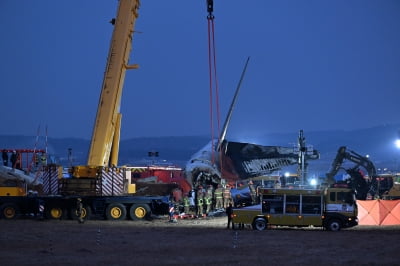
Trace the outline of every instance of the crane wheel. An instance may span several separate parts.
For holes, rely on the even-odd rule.
[[[130,218],[133,220],[141,220],[149,217],[151,213],[151,211],[150,207],[146,204],[134,204],[130,207],[129,214]]]
[[[46,218],[55,220],[57,219],[61,219],[64,215],[65,213],[63,209],[59,207],[55,206],[54,206],[47,208],[46,213]]]
[[[7,219],[9,220],[14,219],[18,216],[19,212],[19,210],[18,206],[12,203],[4,203],[4,204],[0,206],[0,217],[3,218]]]
[[[108,205],[106,209],[106,219],[109,220],[122,220],[126,219],[126,209],[124,205],[120,203],[112,203]]]
[[[254,230],[262,231],[266,229],[267,229],[267,224],[268,226],[267,220],[264,218],[258,217],[260,218],[256,218],[253,223],[252,226]]]

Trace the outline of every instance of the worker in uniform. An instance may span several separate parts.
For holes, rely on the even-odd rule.
[[[189,214],[190,210],[190,201],[188,196],[186,194],[183,198],[184,212],[185,214]]]
[[[176,219],[174,218],[175,210],[175,206],[173,201],[170,201],[169,206],[169,222],[176,222]]]
[[[76,209],[77,211],[78,223],[82,223],[84,222],[83,215],[84,214],[83,211],[83,207],[82,200],[81,198],[77,198],[77,204]]]
[[[14,150],[12,153],[10,160],[12,165],[12,168],[15,168],[20,169],[21,168],[20,161],[20,154],[18,153]]]
[[[221,184],[218,184],[217,188],[214,192],[214,197],[215,207],[214,209],[218,210],[223,208],[223,190]]]
[[[232,203],[229,203],[227,207],[226,207],[227,223],[227,229],[229,229],[231,224],[232,224],[232,229],[234,229],[234,225],[232,219],[233,212],[233,208]]]
[[[2,156],[3,164],[4,166],[8,166],[8,153],[4,150],[3,149]]]
[[[223,200],[224,208],[226,209],[232,201],[230,185],[228,183],[223,191]]]
[[[213,190],[212,185],[208,185],[208,186],[205,197],[206,211],[207,216],[212,210],[213,193]]]
[[[252,203],[253,205],[257,203],[257,199],[256,190],[252,181],[251,179],[248,183],[248,186],[249,188],[252,201]]]
[[[203,187],[201,186],[199,186],[197,192],[197,215],[200,217],[204,216],[203,215],[204,209],[203,211],[204,205],[204,194]]]
[[[196,201],[195,203],[196,194],[195,190],[192,189],[189,193],[188,195],[189,199],[189,202],[190,208],[194,214],[195,212],[196,214]]]

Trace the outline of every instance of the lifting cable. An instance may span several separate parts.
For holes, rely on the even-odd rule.
[[[211,140],[211,160],[213,165],[215,160],[214,155],[215,150],[214,139],[214,102],[213,97],[215,93],[215,104],[217,124],[217,131],[220,132],[220,117],[219,102],[218,81],[217,77],[216,56],[215,40],[214,29],[215,29],[214,25],[213,4],[213,0],[207,0],[207,10],[208,14],[207,18],[208,22],[208,50],[209,72],[209,84],[210,106],[210,118]]]

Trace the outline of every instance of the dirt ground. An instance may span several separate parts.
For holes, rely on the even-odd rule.
[[[331,232],[313,228],[302,229],[284,228],[274,228],[261,232],[246,228],[242,230],[226,230],[226,217],[218,217],[202,219],[179,220],[175,223],[169,223],[167,217],[157,217],[151,221],[128,221],[116,222],[97,220],[91,220],[79,225],[78,221],[67,220],[63,221],[22,219],[9,221],[0,219],[0,264],[4,266],[25,265],[339,265],[400,265],[398,254],[400,247],[400,226],[379,227],[375,226],[360,226],[338,232]]]

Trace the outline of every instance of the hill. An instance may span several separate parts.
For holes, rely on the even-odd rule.
[[[387,168],[393,170],[398,170],[400,163],[400,151],[394,146],[394,142],[398,135],[400,125],[383,125],[370,128],[351,130],[304,132],[306,143],[319,151],[321,155],[321,160],[310,162],[309,171],[313,171],[317,174],[325,173],[329,168],[339,146],[346,146],[350,149],[362,155],[369,155],[377,169]],[[208,136],[195,136],[177,137],[172,136],[168,137],[158,137],[134,138],[120,141],[119,165],[133,165],[155,161],[159,162],[166,161],[179,165],[183,167],[193,154],[210,141]],[[47,146],[44,137],[28,136],[14,136],[0,135],[0,149],[30,149],[47,147],[48,153],[53,155],[59,163],[66,166],[70,164],[77,165],[85,164],[88,149],[90,144],[89,140],[73,138],[47,138]],[[261,137],[260,145],[277,145],[289,147],[297,143],[298,132],[282,133],[266,134]],[[160,157],[149,157],[148,153],[152,151],[157,151]],[[68,159],[69,148],[71,149],[72,157],[72,163]]]

